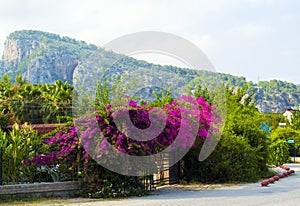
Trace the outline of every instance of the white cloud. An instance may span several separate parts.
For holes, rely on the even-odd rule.
[[[213,50],[217,44],[216,40],[212,35],[206,34],[205,35],[199,36],[193,35],[189,36],[189,40],[196,45],[204,52],[209,52],[213,51]]]
[[[244,2],[242,1],[240,2],[245,3],[251,4],[256,6],[265,5],[274,5],[279,4],[284,2],[284,0],[244,0]]]
[[[45,0],[41,1],[35,0],[20,1],[14,0],[2,0],[0,3],[0,24],[2,30],[0,34],[5,36],[16,30],[23,29],[38,29],[71,36],[80,39],[97,44],[102,44],[112,39],[125,34],[138,31],[153,30],[164,31],[178,34],[179,35],[185,32],[190,33],[190,29],[196,30],[200,29],[197,23],[199,19],[205,19],[207,15],[216,14],[229,9],[242,6],[246,6],[255,2],[276,1],[274,0],[247,0],[243,3],[237,0],[189,0],[185,1],[175,0],[113,0],[109,1],[101,0],[67,0],[63,1],[53,0]]]
[[[186,32],[190,35],[189,28],[195,28],[198,19],[203,18],[210,13],[217,12],[233,4],[234,0],[213,0],[209,1],[203,0],[189,0],[184,2],[177,0],[174,1],[168,0],[157,1],[153,0],[119,0],[105,1],[89,0],[85,1],[77,0],[65,0],[67,1],[47,0],[42,1],[34,0],[23,1],[11,0],[2,0],[0,4],[0,26],[0,35],[4,38],[10,33],[16,30],[27,29],[34,29],[47,31],[77,38],[97,45],[101,45],[119,36],[133,32],[150,30],[163,31],[173,33],[180,35]]]
[[[300,50],[294,49],[286,49],[281,51],[280,50],[280,55],[285,56],[291,57],[292,56],[300,56]]]
[[[250,39],[263,38],[267,37],[271,32],[271,28],[265,25],[258,25],[252,24],[248,24],[246,25],[245,25],[232,29],[231,33],[236,36],[238,36],[244,38]]]
[[[299,14],[296,1],[292,0],[175,0],[85,0],[66,0],[62,1],[56,0],[28,0],[24,1],[16,0],[0,0],[0,56],[2,51],[5,38],[9,33],[23,29],[35,29],[60,34],[93,43],[100,46],[122,35],[140,31],[159,31],[172,33],[187,39],[194,43],[213,60],[220,69],[229,68],[236,68],[236,70],[247,67],[256,68],[248,72],[243,71],[238,74],[257,76],[261,70],[268,70],[265,65],[272,65],[269,73],[274,72],[274,68],[281,70],[286,64],[286,57],[294,57],[293,61],[289,61],[289,70],[298,66],[297,56],[300,53],[296,51],[300,39],[295,37],[300,32],[298,24]],[[284,58],[276,58],[276,64],[273,58],[259,58],[264,55],[269,56],[275,52]],[[283,20],[284,15],[291,15],[290,19]],[[286,22],[283,31],[282,22]],[[227,70],[223,72],[234,72],[234,70]],[[278,53],[280,48],[286,49]],[[259,59],[259,61],[254,61],[250,59]],[[282,39],[291,41],[282,42]],[[258,15],[267,14],[263,17]],[[294,51],[287,48],[294,48]]]

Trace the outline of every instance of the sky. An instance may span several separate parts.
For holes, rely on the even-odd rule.
[[[170,0],[58,0],[0,0],[0,50],[2,55],[5,39],[11,33],[17,30],[30,29],[45,31],[71,37],[101,46],[118,37],[135,32],[146,31],[158,31],[171,33],[191,41],[205,53],[214,65],[217,71],[245,77],[254,82],[275,79],[293,82],[300,85],[300,1],[295,0]],[[177,64],[175,60],[158,56],[151,59],[151,55],[141,55],[136,57],[163,64]]]

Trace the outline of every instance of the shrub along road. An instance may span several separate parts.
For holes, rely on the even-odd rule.
[[[211,190],[193,191],[187,191],[180,189],[164,189],[160,191],[156,191],[155,194],[149,196],[113,201],[101,201],[70,204],[73,205],[92,206],[101,205],[105,206],[124,205],[132,206],[145,205],[158,206],[169,205],[173,206],[192,205],[197,205],[228,206],[251,206],[255,205],[274,206],[292,206],[300,204],[300,164],[287,164],[290,168],[295,170],[296,174],[288,176],[288,177],[281,179],[273,184],[271,184],[267,187],[261,187],[260,183],[246,184],[228,187],[226,186]]]

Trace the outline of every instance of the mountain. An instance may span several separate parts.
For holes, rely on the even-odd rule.
[[[33,83],[52,83],[58,79],[72,83],[73,72],[80,60],[98,48],[94,45],[89,45],[82,41],[77,41],[68,37],[61,37],[58,35],[39,31],[25,30],[12,33],[6,38],[2,60],[2,67],[0,74],[6,73],[12,78],[18,74],[23,74],[26,79]]]
[[[185,91],[187,87],[194,89],[198,83],[208,85],[212,83],[217,84],[225,83],[231,86],[240,87],[248,85],[254,89],[256,105],[261,112],[283,112],[286,107],[300,104],[300,86],[295,84],[279,80],[263,81],[257,83],[249,82],[243,77],[234,76],[229,74],[218,73],[202,70],[195,70],[167,65],[165,66],[153,64],[109,51],[95,45],[73,39],[69,37],[62,37],[56,34],[39,31],[29,30],[23,30],[14,32],[8,36],[5,42],[2,59],[0,61],[0,75],[8,74],[13,80],[17,74],[21,74],[29,81],[34,84],[43,83],[52,83],[59,79],[67,81],[71,84],[76,84],[77,79],[88,88],[94,86],[95,78],[100,79],[104,78],[104,74],[103,70],[107,68],[105,77],[112,83],[118,75],[128,78],[131,85],[123,85],[128,87],[134,85],[133,95],[139,94],[140,92],[152,95],[152,91],[160,87],[166,88],[171,84],[174,95]]]

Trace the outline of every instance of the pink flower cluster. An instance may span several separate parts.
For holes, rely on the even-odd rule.
[[[155,122],[149,120],[149,113],[153,108],[146,104],[142,106],[131,100],[129,102],[127,106],[119,108],[116,110],[109,104],[103,112],[103,110],[94,116],[88,118],[85,117],[78,119],[76,124],[80,131],[80,136],[85,149],[95,157],[101,158],[101,153],[106,151],[106,144],[109,143],[115,148],[120,151],[132,155],[143,155],[141,156],[155,154],[163,150],[172,144],[175,140],[179,132],[184,132],[185,138],[180,138],[180,145],[183,149],[194,145],[195,136],[193,131],[196,124],[198,129],[196,141],[204,141],[209,135],[209,131],[215,120],[212,114],[213,107],[209,104],[201,97],[195,99],[190,96],[182,96],[179,101],[175,100],[170,104],[166,104],[161,108],[158,111],[155,115]],[[146,132],[147,128],[158,122],[161,123],[165,117],[162,113],[167,115],[166,122],[162,131],[156,136],[147,141],[139,140],[131,138],[134,130],[132,127],[138,128],[140,132]],[[122,129],[118,128],[115,119],[125,119],[129,115],[132,125],[125,121],[120,124],[124,127]],[[191,125],[182,116],[183,112],[193,119],[197,119],[198,123]],[[188,103],[192,102],[196,101],[198,107],[189,107]],[[156,130],[152,130],[149,134],[150,135],[157,132]],[[160,125],[154,125],[154,128],[158,128]]]
[[[87,162],[89,158],[87,152],[94,157],[101,158],[101,154],[107,150],[107,143],[111,144],[116,149],[131,155],[148,155],[155,154],[163,150],[169,146],[175,141],[178,134],[183,132],[184,136],[179,142],[181,147],[185,148],[193,146],[195,142],[195,125],[196,125],[197,134],[196,141],[204,141],[209,135],[210,128],[218,121],[211,115],[214,108],[201,97],[195,99],[190,96],[181,96],[180,101],[175,100],[170,104],[165,104],[160,108],[156,108],[156,112],[154,113],[155,121],[150,121],[149,114],[153,108],[146,104],[140,105],[131,100],[126,106],[116,109],[109,105],[103,110],[97,111],[93,115],[76,119],[75,124],[76,127],[72,127],[67,134],[60,133],[44,142],[52,149],[51,154],[45,155],[38,155],[31,159],[24,160],[24,163],[29,164],[33,163],[37,166],[44,165],[53,165],[62,160],[75,161],[78,152],[82,152],[82,155]],[[131,138],[136,128],[141,132],[149,132],[148,136],[155,134],[155,136],[149,140],[140,140]],[[131,121],[130,125],[127,121],[118,124],[124,125],[121,132],[115,121],[117,119],[126,119],[127,115]],[[183,113],[188,117],[196,120],[195,124],[191,125],[190,122],[183,118]],[[191,107],[191,102],[197,102],[196,107]],[[147,131],[150,127],[154,129]]]
[[[61,131],[57,135],[45,140],[44,143],[47,144],[52,151],[51,154],[43,154],[34,156],[34,158],[30,159],[26,159],[24,160],[24,164],[33,164],[36,166],[52,166],[60,163],[63,161],[72,162],[76,157],[78,150],[79,148],[80,150],[80,145],[79,140],[77,136],[77,131],[75,127],[71,127],[71,128],[67,134],[63,134]]]

